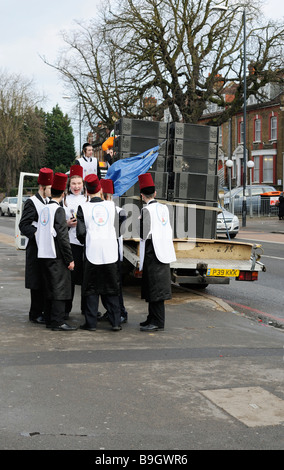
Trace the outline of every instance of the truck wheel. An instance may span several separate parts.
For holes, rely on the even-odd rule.
[[[0,209],[0,216],[4,216],[4,214],[1,208]]]

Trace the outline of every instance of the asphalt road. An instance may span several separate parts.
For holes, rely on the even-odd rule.
[[[130,318],[119,333],[112,332],[107,324],[101,324],[95,333],[80,330],[70,333],[55,332],[28,322],[29,293],[24,287],[25,252],[15,250],[9,234],[13,220],[1,220],[1,227],[6,226],[5,232],[0,239],[1,264],[0,269],[0,377],[1,389],[0,412],[0,450],[94,450],[94,454],[88,456],[92,463],[100,463],[94,458],[121,455],[129,458],[125,466],[144,465],[143,455],[156,453],[165,458],[170,452],[183,459],[183,464],[188,464],[192,459],[191,450],[282,450],[284,445],[283,430],[284,416],[283,329],[276,328],[240,312],[214,297],[174,288],[172,300],[166,303],[166,327],[164,331],[151,334],[140,332],[138,323],[146,318],[147,304],[140,299],[139,287],[129,286],[124,287],[124,299]],[[77,326],[83,322],[79,307],[80,296],[76,288],[75,306],[70,321]]]
[[[278,321],[279,318],[284,322],[283,290],[284,282],[284,239],[282,245],[271,242],[262,242],[263,254],[261,260],[264,264],[266,268],[266,272],[260,272],[257,282],[240,282],[232,280],[229,285],[212,285],[207,287],[206,292],[221,298],[233,306],[238,310],[255,315],[259,318],[266,317],[271,319],[271,321]],[[251,242],[255,242],[257,239],[250,239]],[[243,240],[239,237],[239,241]]]

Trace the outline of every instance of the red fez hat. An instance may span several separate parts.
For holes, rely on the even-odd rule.
[[[114,188],[113,181],[110,179],[103,179],[100,181],[104,193],[114,194]]]
[[[101,187],[101,184],[99,179],[97,175],[95,174],[90,174],[86,176],[84,182],[85,180],[86,187],[88,192],[89,192],[92,194],[94,194],[100,191]]]
[[[150,191],[154,192],[155,188],[155,185],[151,174],[150,173],[146,173],[138,176],[139,182],[139,186],[141,191],[147,188],[149,188]],[[150,192],[148,191],[147,191],[148,193]]]
[[[52,185],[53,179],[53,170],[52,170],[48,168],[43,168],[39,170],[38,183],[39,184],[43,186],[47,186]]]
[[[52,189],[63,191],[65,190],[68,176],[66,174],[62,173],[55,173],[52,185]]]
[[[73,176],[78,176],[83,178],[83,167],[80,165],[72,165],[70,168],[70,172],[69,177],[71,178]]]

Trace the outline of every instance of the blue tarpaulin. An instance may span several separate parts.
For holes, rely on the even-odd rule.
[[[122,195],[135,184],[138,180],[138,176],[147,172],[150,167],[155,161],[159,153],[160,146],[156,146],[136,156],[119,160],[112,164],[108,170],[105,179],[112,179],[114,184],[114,198]]]

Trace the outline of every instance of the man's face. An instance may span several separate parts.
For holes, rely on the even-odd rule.
[[[90,144],[90,146],[87,146],[85,149],[85,156],[89,158],[93,156],[93,148]]]
[[[47,197],[51,197],[51,184],[50,186],[46,186],[45,191],[45,196]]]

